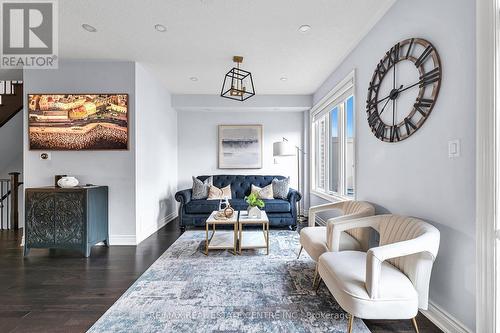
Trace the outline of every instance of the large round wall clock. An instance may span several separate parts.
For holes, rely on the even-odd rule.
[[[409,137],[420,129],[431,113],[437,98],[441,82],[442,70],[438,53],[432,44],[424,39],[412,38],[401,41],[393,46],[380,61],[376,67],[369,85],[366,108],[369,126],[376,137],[384,142],[399,142]]]

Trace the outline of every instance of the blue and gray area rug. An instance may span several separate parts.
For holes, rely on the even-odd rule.
[[[297,232],[271,230],[271,247],[269,256],[265,254],[265,250],[244,250],[243,255],[234,256],[230,251],[211,251],[207,257],[203,253],[205,231],[189,231],[184,233],[124,294],[88,331],[97,333],[112,332],[315,332],[345,332],[347,328],[347,317],[323,284],[317,293],[312,290],[314,264],[304,251],[300,259],[295,259],[300,245]],[[355,319],[353,333],[370,332],[361,320]]]

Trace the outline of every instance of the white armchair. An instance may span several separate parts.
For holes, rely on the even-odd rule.
[[[330,203],[309,208],[309,226],[304,228],[300,232],[300,241],[301,247],[299,251],[298,258],[299,258],[303,248],[307,252],[312,259],[317,263],[320,256],[324,253],[331,250],[334,245],[332,228],[335,223],[346,220],[359,218],[374,215],[375,211],[374,207],[370,204],[366,202],[356,201],[343,201],[345,202]],[[368,249],[369,237],[369,229],[351,229],[341,233],[337,243],[337,248],[344,250],[361,250],[365,251]],[[315,226],[316,213],[332,210],[337,211],[342,215],[327,220],[326,226]],[[316,283],[317,271],[317,264],[313,280],[313,285]]]
[[[319,256],[318,269],[320,277],[341,307],[350,314],[348,332],[351,332],[354,317],[366,319],[411,319],[415,329],[418,333],[418,329],[415,319],[419,309],[427,309],[429,288],[432,266],[438,251],[440,236],[439,231],[431,225],[418,219],[394,215],[381,215],[359,219],[339,222],[334,224],[332,228],[332,251]],[[340,251],[339,243],[342,233],[353,228],[366,228],[371,227],[378,231],[380,235],[380,245],[365,252],[353,251]]]

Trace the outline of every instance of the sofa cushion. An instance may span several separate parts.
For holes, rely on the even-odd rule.
[[[205,214],[209,214],[219,208],[219,200],[192,200],[185,205],[185,209],[186,213],[191,214],[198,214],[202,213]]]
[[[304,248],[305,250],[316,263],[319,258],[323,253],[328,252],[327,235],[327,227],[319,226],[315,226],[313,227],[306,227],[301,229],[300,234],[300,243]],[[341,251],[350,250],[361,250],[361,245],[356,239],[346,232],[342,232],[340,238],[340,247],[339,245]]]
[[[186,213],[191,214],[208,214],[215,210],[217,210],[219,206],[219,200],[192,200],[185,205],[185,209]],[[291,208],[289,202],[285,200],[271,199],[273,200],[263,200],[265,204],[264,210],[268,213],[285,213],[290,212]],[[231,199],[230,202],[231,206],[236,210],[246,210],[248,207],[248,205],[244,199]]]
[[[413,285],[406,275],[388,262],[382,262],[379,284],[380,295],[376,298],[371,298],[366,289],[366,253],[355,251],[342,251],[340,252],[327,252],[321,255],[319,259],[318,270],[321,277],[334,297],[342,308],[356,317],[371,319],[385,318],[390,319],[411,319],[418,313],[418,295]]]
[[[213,180],[211,176],[203,181],[199,180],[198,178],[192,177],[193,181],[192,192],[192,198],[195,199],[205,199],[207,198],[209,193],[209,189],[212,184]]]
[[[231,184],[232,198],[237,199],[244,199],[244,197],[249,195],[251,191],[251,185],[253,184],[261,188],[271,184],[274,178],[278,179],[282,179],[286,178],[282,176],[260,175],[213,175],[213,185],[217,187],[222,188]],[[211,176],[198,176],[197,178],[203,181]]]
[[[231,187],[231,185],[228,185],[222,188],[218,188],[218,187],[212,185],[209,189],[207,200],[213,200],[230,199],[232,198]]]
[[[279,199],[287,199],[289,191],[289,189],[290,177],[289,177],[285,179],[276,179],[278,178],[273,179],[272,184],[274,198]]]
[[[289,201],[278,199],[273,199],[269,200],[263,200],[265,204],[264,210],[267,212],[272,213],[279,213],[288,212],[291,210],[290,203]]]
[[[273,189],[272,184],[266,186],[262,188],[254,185],[252,183],[251,188],[251,193],[257,195],[258,198],[263,199],[272,199],[274,198],[273,193]]]

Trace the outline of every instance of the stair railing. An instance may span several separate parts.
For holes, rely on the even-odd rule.
[[[11,229],[17,230],[19,227],[19,211],[18,207],[19,201],[19,193],[18,189],[23,183],[19,181],[19,177],[20,173],[16,172],[10,172],[10,179],[0,179],[0,230],[4,230]]]

